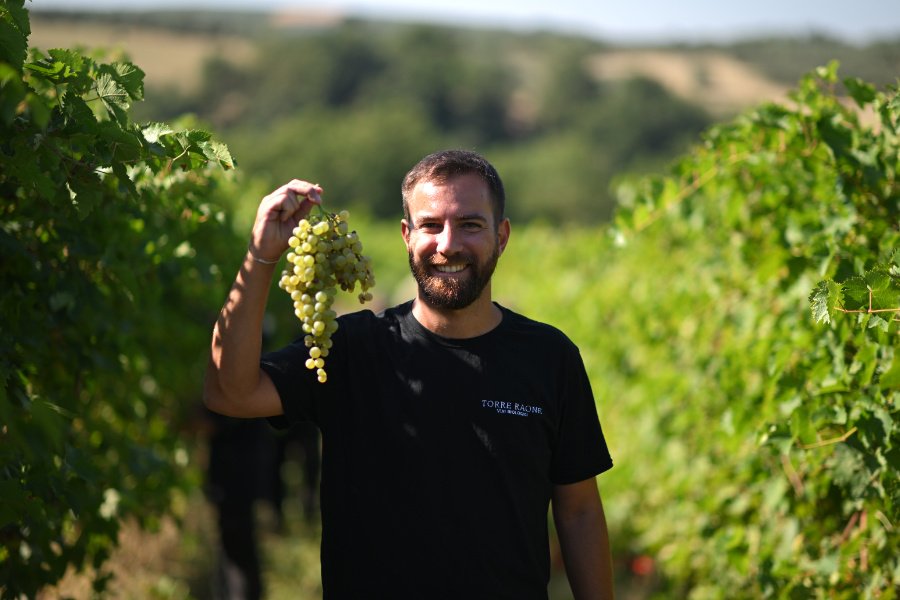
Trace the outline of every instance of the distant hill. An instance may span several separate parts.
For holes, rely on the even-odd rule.
[[[715,116],[727,116],[763,101],[783,98],[786,91],[806,72],[833,59],[841,61],[842,73],[884,84],[895,83],[900,73],[900,40],[878,42],[866,47],[851,46],[828,38],[814,36],[807,39],[779,38],[741,41],[718,45],[637,47],[608,45],[589,60],[589,69],[599,80],[622,79],[638,76],[654,80],[675,95],[696,104]],[[257,38],[269,31],[311,31],[338,25],[346,19],[339,12],[316,10],[293,10],[273,13],[170,11],[115,13],[83,13],[32,11],[31,46],[40,48],[85,46],[125,53],[146,72],[147,88],[173,88],[189,94],[198,83],[204,63],[214,56],[242,66],[252,62]],[[475,30],[472,35],[496,36],[497,31]],[[515,36],[510,31],[500,35]]]

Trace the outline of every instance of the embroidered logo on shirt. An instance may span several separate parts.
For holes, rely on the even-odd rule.
[[[526,417],[533,414],[542,415],[542,407],[511,402],[482,399],[481,404],[483,408],[496,410],[498,414],[506,414]]]

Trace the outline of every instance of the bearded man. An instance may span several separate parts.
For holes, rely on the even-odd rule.
[[[365,310],[340,316],[328,359],[329,377],[323,384],[304,366],[308,350],[302,338],[279,350],[261,356],[261,327],[275,262],[287,248],[292,229],[322,200],[323,187],[295,179],[262,199],[244,261],[214,329],[210,360],[204,387],[207,405],[216,412],[237,417],[270,417],[273,425],[311,420],[322,432],[321,523],[321,561],[324,599],[474,599],[547,600],[550,574],[548,509],[552,512],[569,581],[576,600],[613,598],[612,573],[607,527],[595,477],[613,466],[578,347],[559,330],[509,310],[492,299],[491,277],[510,238],[503,183],[493,166],[480,154],[462,150],[445,150],[426,156],[408,172],[402,184],[403,214],[401,231],[418,291],[415,298],[377,314]]]

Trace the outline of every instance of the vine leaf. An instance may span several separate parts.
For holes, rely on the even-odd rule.
[[[130,105],[130,98],[124,87],[120,85],[114,76],[110,72],[105,72],[98,75],[96,85],[96,90],[99,97],[107,110],[121,126],[126,126],[128,122],[126,111]]]
[[[27,52],[27,38],[30,33],[30,24],[22,1],[17,2],[5,2],[0,9],[0,62],[5,62],[14,65],[18,68],[22,66]]]
[[[164,123],[154,122],[146,125],[142,130],[143,135],[147,142],[151,144],[155,144],[159,142],[160,138],[164,135],[172,134],[174,130],[172,127]]]
[[[85,67],[85,59],[76,52],[66,49],[53,49],[48,52],[49,57],[25,64],[24,68],[39,75],[48,81],[56,85],[61,85],[71,83],[79,83],[83,85],[87,82],[84,75]]]
[[[7,64],[0,63],[0,126],[11,126],[18,113],[21,100],[26,97],[26,90],[17,71]]]
[[[896,251],[892,257],[892,265],[879,265],[866,272],[865,276],[852,276],[841,284],[828,279],[820,282],[810,295],[809,300],[814,317],[817,322],[831,323],[831,312],[838,311],[848,313],[900,313],[900,277],[897,273],[898,269],[896,262],[899,256]],[[876,315],[873,322],[884,325],[888,322]]]
[[[111,68],[117,81],[133,100],[137,101],[143,100],[144,94],[144,86],[143,82],[145,74],[143,70],[128,62],[119,62],[111,64]]]
[[[846,78],[843,83],[852,97],[860,108],[864,108],[876,99],[876,90],[872,85],[858,78]]]
[[[869,288],[867,284],[866,279],[860,276],[854,276],[847,279],[843,284],[844,296],[845,301],[843,307],[847,309],[855,310],[867,308],[869,301]]]
[[[226,144],[212,140],[200,144],[204,154],[209,160],[217,162],[226,170],[235,168],[235,162]]]
[[[844,291],[841,285],[830,279],[827,279],[820,282],[810,295],[809,300],[815,322],[826,323],[831,323],[831,313],[844,304]]]

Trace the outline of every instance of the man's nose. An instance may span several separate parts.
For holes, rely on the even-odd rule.
[[[451,225],[445,225],[437,236],[437,252],[445,255],[454,253],[456,250],[456,235]]]

